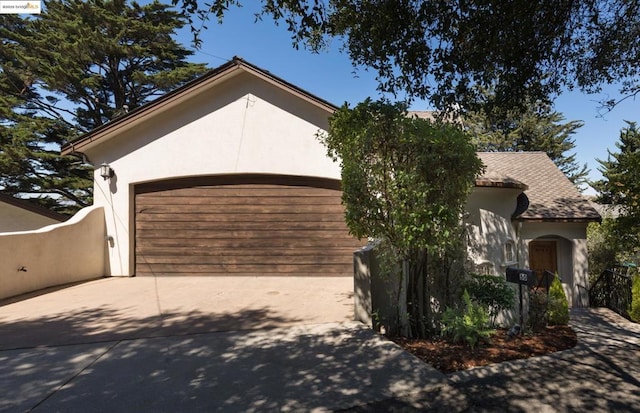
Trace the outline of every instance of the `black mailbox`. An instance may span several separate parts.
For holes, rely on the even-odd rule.
[[[515,268],[506,268],[506,280],[509,282],[516,283],[522,285],[526,285],[530,287],[536,287],[537,281],[535,274],[532,270]]]

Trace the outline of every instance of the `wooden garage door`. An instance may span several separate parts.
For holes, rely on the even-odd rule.
[[[244,275],[353,276],[353,252],[364,243],[349,235],[345,224],[339,184],[335,181],[294,177],[242,175],[167,181],[136,186],[135,198],[136,210],[136,275]]]

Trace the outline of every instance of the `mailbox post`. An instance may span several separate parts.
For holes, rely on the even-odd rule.
[[[523,309],[523,300],[522,291],[523,285],[534,287],[536,283],[536,278],[534,273],[532,270],[515,268],[506,268],[506,279],[508,282],[515,283],[519,285],[519,299],[520,321],[520,325],[523,326],[524,324]]]

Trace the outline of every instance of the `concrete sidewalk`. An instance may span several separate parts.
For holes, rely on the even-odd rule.
[[[571,313],[571,324],[578,335],[578,344],[575,348],[545,356],[496,364],[455,373],[447,376],[446,385],[425,392],[355,407],[344,410],[350,412],[421,412],[425,411],[464,412],[640,412],[640,325],[632,323],[607,309],[576,309]]]
[[[425,391],[444,382],[445,376],[360,324],[344,320],[352,318],[352,280],[336,279],[177,279],[129,278],[97,280],[0,306],[0,412],[142,412],[213,411],[236,412],[267,411],[332,411]]]

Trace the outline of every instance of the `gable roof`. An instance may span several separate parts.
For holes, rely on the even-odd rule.
[[[515,219],[531,221],[567,221],[578,222],[601,221],[600,215],[564,174],[544,152],[481,152],[477,154],[486,167],[485,173],[477,181],[501,181],[508,183],[519,182],[529,188],[524,191],[529,200],[529,208]]]
[[[26,200],[16,198],[12,196],[2,193],[0,193],[0,202],[40,215],[57,221],[62,222],[68,219],[68,217],[64,215],[55,212],[46,208],[33,203]]]
[[[203,75],[166,94],[100,126],[74,140],[62,145],[61,154],[66,155],[81,152],[103,141],[110,139],[122,131],[129,129],[152,115],[156,115],[183,102],[194,94],[204,91],[228,79],[241,73],[249,73],[263,80],[331,113],[337,110],[336,106],[250,63],[238,57],[233,57],[230,61],[209,71]]]

